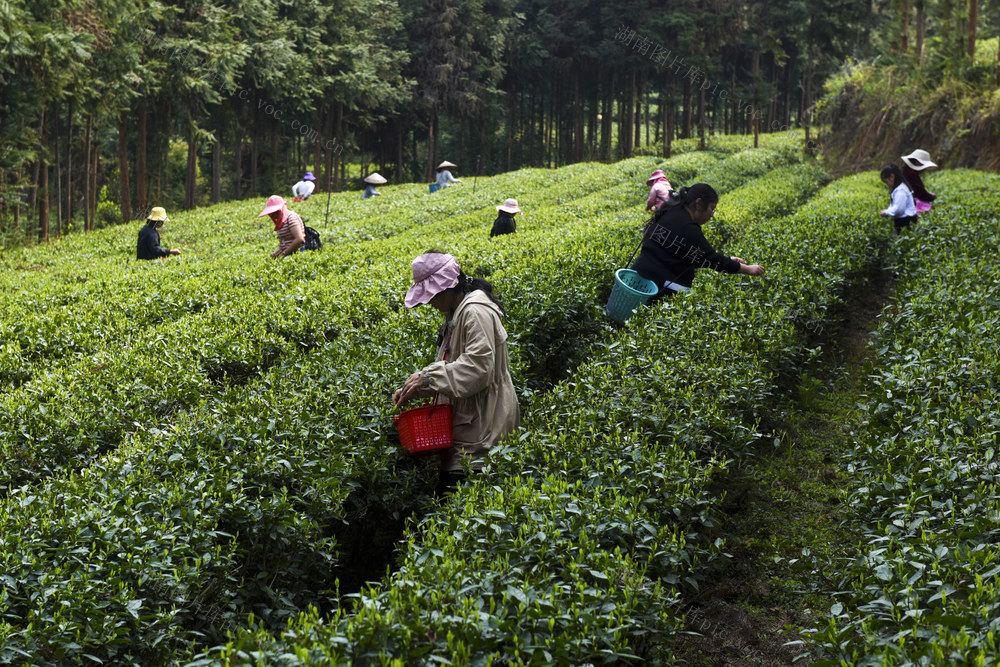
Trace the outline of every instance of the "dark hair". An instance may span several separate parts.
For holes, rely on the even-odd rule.
[[[506,312],[501,303],[493,293],[493,288],[491,283],[485,279],[472,277],[466,275],[460,270],[458,277],[458,283],[454,289],[459,289],[463,294],[467,294],[477,290],[485,292],[492,302],[498,306],[502,314],[506,316]]]
[[[499,307],[502,314],[506,315],[505,309],[493,292],[493,287],[491,283],[485,279],[468,276],[460,269],[458,276],[458,281],[457,285],[447,289],[458,290],[463,294],[467,294],[477,290],[484,291],[491,301]],[[443,254],[449,254],[437,249],[429,249],[426,253]]]
[[[656,219],[668,211],[682,207],[691,206],[698,210],[703,210],[706,206],[719,202],[719,195],[710,185],[703,183],[698,183],[691,186],[672,191],[668,200],[657,209],[655,215]],[[701,206],[696,202],[701,199]]]
[[[880,173],[880,177],[883,181],[887,179],[889,175],[895,175],[894,186],[897,186],[906,182],[903,176],[901,169],[894,163],[883,167]]]

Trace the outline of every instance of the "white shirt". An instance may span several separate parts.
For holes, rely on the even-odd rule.
[[[916,216],[916,209],[912,193],[906,183],[902,183],[895,187],[891,194],[891,205],[885,210],[885,214],[890,217],[896,218]]]
[[[303,198],[311,196],[315,188],[315,183],[312,181],[303,180],[296,183],[292,188],[293,195],[296,197]]]
[[[437,173],[436,184],[439,188],[449,187],[450,184],[457,181],[448,169],[444,169]]]

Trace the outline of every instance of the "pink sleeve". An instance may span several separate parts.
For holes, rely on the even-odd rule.
[[[653,205],[658,200],[658,195],[656,189],[658,184],[654,184],[650,189],[650,193],[647,199],[647,208]]]

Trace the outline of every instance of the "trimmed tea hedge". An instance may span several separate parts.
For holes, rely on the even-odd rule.
[[[1000,430],[1000,287],[996,266],[1000,243],[1000,176],[958,169],[932,176],[933,188],[940,194],[934,208],[899,238],[896,294],[871,342],[874,357],[867,403],[868,421],[860,432],[850,465],[859,486],[847,497],[865,540],[862,552],[843,568],[842,589],[825,622],[812,637],[826,660],[813,664],[996,664],[1000,658],[996,632],[1000,609],[997,576],[1000,572],[1000,463],[996,458]]]
[[[430,349],[430,317],[399,312],[401,274],[427,237],[400,233],[390,239],[341,246],[338,253],[298,255],[293,261],[271,262],[261,258],[269,240],[247,246],[246,270],[235,270],[225,257],[226,242],[218,240],[220,254],[135,266],[155,284],[191,284],[194,294],[214,295],[204,308],[130,333],[136,342],[162,345],[207,388],[163,422],[135,415],[118,447],[106,454],[85,452],[95,458],[76,473],[62,474],[56,466],[29,485],[13,488],[0,509],[0,555],[4,570],[3,658],[31,655],[38,662],[56,663],[94,658],[113,662],[161,662],[206,641],[220,640],[249,613],[273,627],[311,602],[337,605],[336,591],[315,590],[317,580],[333,586],[350,528],[394,506],[404,516],[426,500],[428,471],[401,457],[382,431],[389,426],[387,398],[403,367],[417,363],[413,350]],[[512,293],[537,294],[535,304],[562,297],[551,285],[569,266],[586,269],[593,251],[635,225],[630,219],[616,230],[598,215],[567,218],[564,226],[525,231],[524,237],[566,259],[559,265],[527,244],[490,243],[478,218],[468,220],[467,236],[506,272],[497,278]],[[620,183],[648,171],[652,163],[646,158],[621,165]],[[113,358],[116,373],[129,377],[129,347],[124,357]],[[221,237],[236,233],[225,219],[218,226]],[[368,260],[374,245],[386,264]],[[511,270],[520,256],[525,259],[521,276]],[[618,199],[618,208],[634,206],[633,199]],[[607,211],[605,200],[595,197],[593,205]],[[511,322],[517,322],[517,303],[511,303]],[[111,397],[111,406],[123,410],[120,398]],[[462,239],[451,229],[442,239]],[[454,225],[450,220],[424,227]],[[579,183],[564,186],[579,193]]]
[[[714,504],[707,481],[725,472],[724,459],[741,456],[759,437],[755,427],[786,366],[802,358],[806,326],[821,321],[847,284],[865,273],[885,245],[890,227],[870,214],[885,196],[867,175],[837,181],[791,218],[763,222],[742,235],[740,254],[771,265],[770,275],[759,281],[699,275],[699,289],[635,316],[628,326],[593,346],[571,381],[563,381],[533,401],[521,433],[493,454],[482,479],[455,494],[441,511],[427,517],[409,536],[400,569],[383,583],[362,592],[354,609],[300,616],[278,640],[265,631],[243,632],[219,655],[205,658],[236,664],[317,664],[389,661],[456,664],[582,662],[616,663],[670,658],[669,640],[680,624],[675,611],[678,592],[712,573],[724,545],[714,538]],[[849,212],[840,204],[846,197],[859,204]]]

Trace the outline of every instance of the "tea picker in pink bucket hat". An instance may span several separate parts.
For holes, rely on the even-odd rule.
[[[650,191],[647,201],[646,210],[648,211],[657,209],[661,205],[669,200],[672,187],[661,169],[656,169],[645,182],[650,187]]]
[[[271,257],[275,258],[289,255],[301,249],[305,242],[304,224],[300,216],[289,209],[284,199],[277,195],[272,195],[267,200],[264,208],[258,217],[269,216],[274,224],[274,230],[278,236],[279,244],[278,249],[271,253]]]
[[[485,280],[466,276],[453,255],[431,250],[412,261],[413,283],[406,294],[405,305],[408,309],[428,303],[446,316],[439,330],[435,361],[407,378],[402,387],[393,392],[392,405],[403,406],[413,398],[434,396],[452,405],[452,433],[454,446],[440,456],[440,473],[436,493],[440,495],[448,492],[466,478],[466,470],[479,471],[491,448],[519,426],[519,406],[511,377],[506,332],[501,321],[505,313],[493,294],[491,284]]]
[[[509,198],[501,205],[497,206],[498,215],[493,224],[490,234],[491,238],[497,236],[516,233],[516,225],[514,216],[521,212],[516,199]]]

